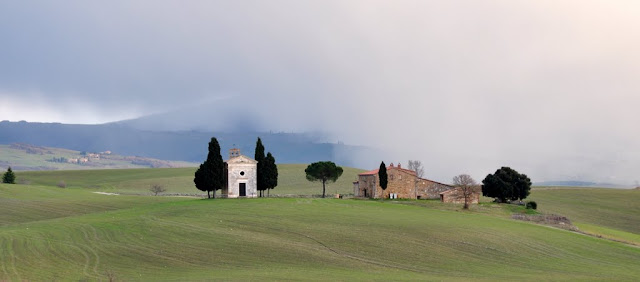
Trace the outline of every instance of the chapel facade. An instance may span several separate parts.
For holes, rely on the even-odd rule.
[[[230,149],[229,158],[225,163],[225,171],[227,175],[226,187],[222,189],[222,196],[228,198],[253,198],[257,197],[257,161],[241,154],[239,149]]]

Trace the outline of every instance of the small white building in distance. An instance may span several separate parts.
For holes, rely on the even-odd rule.
[[[257,161],[241,154],[239,149],[230,149],[229,159],[225,162],[225,168],[227,172],[227,183],[226,187],[222,192],[222,196],[228,198],[236,198],[240,197],[253,198],[257,197]]]

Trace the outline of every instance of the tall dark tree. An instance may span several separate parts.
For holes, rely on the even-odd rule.
[[[310,181],[321,181],[323,185],[323,190],[322,197],[325,198],[326,184],[327,181],[331,182],[335,182],[342,174],[343,170],[340,166],[336,166],[336,164],[330,161],[323,161],[310,164],[305,170],[306,175],[306,179]]]
[[[501,202],[505,202],[508,200],[523,200],[529,195],[531,187],[531,181],[525,174],[521,174],[514,170],[508,167],[502,167],[493,174],[489,174],[482,182],[482,192],[484,196],[491,197],[496,199]]]
[[[260,138],[258,138],[256,144],[254,159],[258,162],[257,165],[257,190],[260,191],[260,197],[264,196],[263,195],[263,191],[267,189],[266,184],[266,176],[264,172],[265,168],[265,149]]]
[[[379,179],[379,184],[383,191],[386,190],[386,189],[388,185],[388,178],[386,166],[384,162],[382,161],[380,165],[378,173]],[[383,197],[381,198],[384,198],[384,194]]]
[[[220,151],[220,146],[216,138],[212,137],[210,142],[209,142],[207,159],[200,166],[195,173],[194,182],[197,188],[202,191],[207,191],[208,198],[211,198],[211,193],[213,190],[213,198],[215,198],[215,191],[222,189],[226,181],[226,176],[224,173],[224,163]]]
[[[273,156],[269,151],[266,156],[264,162],[265,164],[263,168],[264,169],[265,181],[265,186],[267,190],[268,194],[267,196],[269,196],[270,192],[270,190],[275,188],[278,184],[278,171],[277,166],[275,162],[275,158]]]
[[[12,170],[11,167],[8,167],[7,171],[4,173],[2,179],[2,183],[9,184],[15,184],[15,175]]]

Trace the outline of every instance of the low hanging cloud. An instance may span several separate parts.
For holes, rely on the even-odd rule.
[[[640,4],[630,1],[191,1],[187,4],[168,1],[132,1],[41,3],[0,3],[0,62],[0,101],[12,114],[1,118],[84,123],[115,120],[172,111],[185,118],[173,121],[190,129],[225,121],[250,117],[256,129],[280,131],[321,131],[329,133],[331,140],[376,147],[387,153],[379,156],[360,156],[369,160],[406,163],[409,158],[422,160],[428,177],[447,182],[456,174],[469,173],[479,180],[504,164],[529,175],[534,181],[557,180],[583,180],[631,184],[640,178],[640,134],[635,128],[640,122],[640,79],[640,32]],[[44,110],[35,111],[27,106],[34,101]],[[378,167],[373,161],[366,168]]]

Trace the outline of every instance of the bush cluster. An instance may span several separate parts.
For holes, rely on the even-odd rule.
[[[530,201],[526,203],[526,209],[531,209],[536,210],[537,208],[537,203],[534,201]]]

